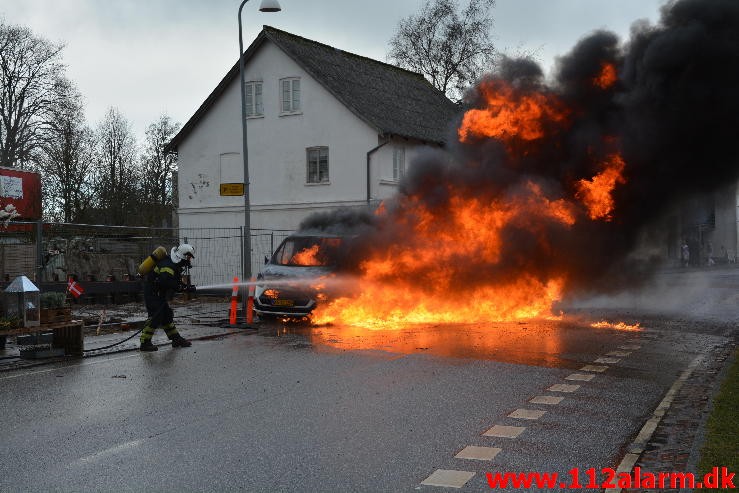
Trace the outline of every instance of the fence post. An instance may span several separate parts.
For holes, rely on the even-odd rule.
[[[246,241],[245,234],[245,227],[240,225],[240,255],[242,271],[241,274],[242,281],[246,281],[246,263],[244,253],[245,248],[244,243]],[[244,284],[242,292],[242,299],[243,313],[246,314],[247,308],[248,285]]]
[[[271,230],[270,237],[271,237],[270,254],[270,258],[274,252],[274,230]]]
[[[43,267],[43,221],[41,218],[36,225],[36,282],[38,283],[42,281]]]

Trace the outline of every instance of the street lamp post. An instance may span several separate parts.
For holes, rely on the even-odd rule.
[[[247,112],[246,107],[243,50],[242,24],[241,15],[244,6],[249,0],[243,0],[240,5],[238,11],[239,43],[239,60],[241,107],[242,137],[243,171],[244,191],[244,245],[242,270],[243,280],[248,281],[252,277],[251,262],[251,239],[250,204],[248,152],[247,129]],[[279,12],[281,8],[277,0],[262,0],[260,7],[260,11],[265,12]],[[246,310],[247,296],[244,296],[244,312],[246,315]]]

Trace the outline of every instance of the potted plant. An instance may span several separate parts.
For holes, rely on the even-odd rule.
[[[40,294],[41,316],[41,324],[62,322],[71,320],[71,309],[66,303],[67,295],[63,292],[45,292]]]

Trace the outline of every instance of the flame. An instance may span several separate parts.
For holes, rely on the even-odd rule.
[[[638,331],[642,330],[639,323],[637,323],[630,325],[623,322],[612,323],[604,320],[599,322],[591,323],[590,326],[594,328],[609,328],[618,330],[629,331]]]
[[[601,71],[593,80],[594,85],[602,89],[607,89],[615,84],[617,80],[617,73],[615,65],[606,61],[601,64]]]
[[[318,324],[341,322],[345,324],[376,328],[391,327],[409,323],[506,321],[541,317],[555,317],[550,308],[561,296],[564,278],[559,276],[543,280],[532,274],[522,273],[514,279],[492,280],[489,286],[467,286],[458,283],[457,274],[460,261],[473,265],[477,260],[491,266],[502,262],[502,229],[511,225],[536,232],[542,223],[566,229],[575,223],[575,206],[563,200],[549,200],[538,185],[529,182],[523,192],[511,199],[488,202],[455,194],[449,205],[450,214],[443,217],[436,216],[415,198],[408,196],[402,209],[413,212],[400,220],[408,222],[413,234],[404,241],[395,243],[388,248],[377,252],[361,264],[362,275],[357,282],[357,296],[340,298],[319,306],[313,313],[313,321]]]
[[[320,245],[316,244],[311,247],[305,248],[299,252],[293,255],[289,263],[293,265],[308,266],[317,266],[324,265],[324,262],[318,257],[319,251],[319,246]]]
[[[550,311],[552,304],[560,299],[562,282],[558,280],[543,282],[531,276],[522,275],[518,280],[493,286],[484,286],[456,293],[439,278],[440,283],[433,293],[429,293],[410,283],[399,286],[390,286],[380,281],[365,279],[358,281],[360,294],[357,298],[344,297],[318,307],[313,316],[313,323],[322,324],[341,322],[346,325],[377,329],[396,328],[404,324],[512,321],[539,317],[553,319],[558,317]],[[448,287],[448,292],[444,293],[440,286]]]
[[[466,112],[461,125],[457,132],[461,142],[466,142],[474,136],[479,137],[489,137],[507,140],[515,137],[525,141],[530,141],[538,139],[544,136],[546,123],[555,123],[563,121],[568,113],[554,96],[538,92],[518,93],[511,86],[500,80],[495,80],[482,83],[480,89],[486,104],[485,109],[473,109]]]
[[[614,154],[609,156],[603,164],[603,170],[599,173],[589,180],[581,179],[576,184],[577,191],[576,196],[587,208],[590,219],[596,220],[601,219],[607,221],[612,221],[612,213],[614,206],[614,201],[612,194],[617,184],[624,184],[626,181],[623,176],[623,172],[625,168],[625,163],[619,154]]]
[[[624,183],[625,162],[616,151],[607,156],[596,175],[588,179],[577,176],[561,187],[538,182],[524,174],[511,186],[477,193],[454,183],[439,182],[432,200],[422,192],[399,195],[374,212],[380,229],[397,233],[396,238],[386,244],[368,246],[352,293],[320,303],[311,316],[315,324],[336,323],[375,329],[399,328],[406,324],[507,322],[532,318],[556,319],[562,316],[552,308],[562,298],[570,279],[567,262],[547,262],[547,257],[561,254],[562,244],[553,244],[581,221],[611,220],[615,206],[613,191],[618,184]],[[569,115],[578,115],[550,92],[517,89],[502,80],[488,80],[479,87],[484,107],[467,111],[458,130],[461,143],[476,138],[493,138],[507,146],[511,159],[525,156],[537,139],[557,140],[559,128],[570,125]],[[606,137],[604,143],[611,148],[617,145],[617,139]],[[536,260],[533,264],[525,252],[534,252]],[[515,241],[522,241],[521,249],[516,248]],[[524,153],[510,153],[513,148]]]

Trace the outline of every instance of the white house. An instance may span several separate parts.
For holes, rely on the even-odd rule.
[[[245,68],[251,220],[252,229],[296,229],[300,222],[311,213],[335,208],[374,205],[393,194],[414,154],[424,146],[442,146],[451,130],[450,126],[459,108],[418,74],[388,64],[350,53],[270,27],[266,25],[244,54]],[[216,227],[237,227],[244,224],[244,197],[220,196],[220,183],[243,183],[242,139],[239,66],[237,62],[170,143],[169,149],[178,153],[179,224],[181,228]]]

